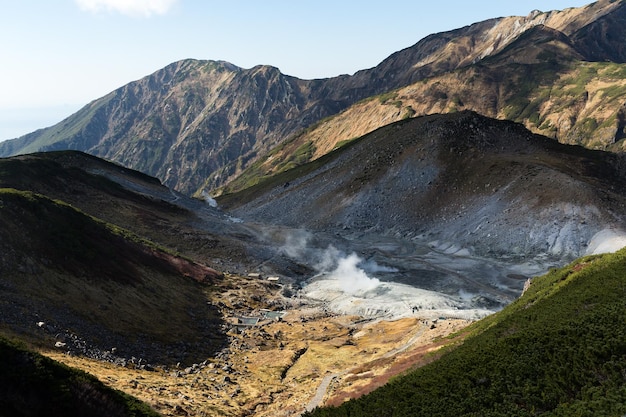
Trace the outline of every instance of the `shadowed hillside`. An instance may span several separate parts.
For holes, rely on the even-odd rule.
[[[123,417],[158,416],[159,414],[137,400],[119,391],[112,390],[92,376],[83,372],[69,368],[40,355],[27,351],[23,347],[0,338],[0,415],[15,417],[45,416],[56,417],[86,416],[99,417]]]
[[[0,193],[0,245],[3,254],[0,264],[0,285],[4,291],[0,306],[4,330],[53,347],[56,341],[78,353],[101,357],[114,347],[121,362],[133,356],[143,358],[153,363],[173,363],[205,357],[221,347],[224,339],[219,329],[220,319],[215,308],[206,304],[210,284],[220,278],[216,271],[173,254],[120,228],[88,216],[66,204],[31,192],[3,188]]]
[[[120,227],[178,253],[183,253],[196,261],[221,269],[228,258],[238,258],[244,260],[249,256],[240,243],[245,234],[222,213],[203,201],[188,198],[165,187],[155,178],[84,153],[75,151],[62,151],[19,156],[0,160],[0,187],[29,191],[46,196],[51,199],[65,202],[91,216]]]
[[[156,227],[195,218],[190,211],[154,196],[173,196],[157,180],[80,153],[60,153],[0,160],[0,287],[3,291],[1,328],[5,331],[28,339],[44,347],[53,348],[56,344],[72,352],[123,363],[134,357],[156,364],[203,360],[222,347],[225,339],[220,328],[221,317],[216,307],[208,303],[210,294],[221,279],[222,274],[204,264],[182,256],[170,247],[172,236]],[[149,229],[153,230],[152,241],[138,234]]]

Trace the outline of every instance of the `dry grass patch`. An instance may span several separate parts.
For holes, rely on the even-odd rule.
[[[328,390],[329,403],[334,404],[363,394],[384,383],[392,376],[414,366],[428,352],[450,342],[443,337],[462,328],[468,322],[458,321],[445,321],[432,330],[418,319],[404,319],[391,322],[379,321],[363,325],[355,322],[357,317],[309,317],[306,309],[304,316],[298,311],[290,311],[284,320],[248,329],[242,333],[232,331],[228,359],[211,359],[207,367],[196,373],[188,374],[176,369],[165,370],[161,369],[151,372],[121,367],[53,352],[45,353],[50,357],[93,374],[112,387],[122,390],[146,402],[167,417],[185,413],[190,416],[230,416],[253,415],[261,417],[286,416],[301,413],[314,396],[324,377],[335,377]],[[227,363],[229,370],[223,370]]]
[[[302,412],[316,395],[323,380],[332,381],[320,399],[327,398],[327,394],[347,392],[343,397],[367,391],[368,387],[384,383],[397,369],[397,359],[408,355],[409,350],[458,328],[438,325],[439,333],[416,318],[388,321],[365,322],[359,316],[332,316],[317,309],[306,307],[290,309],[280,321],[260,320],[259,325],[238,330],[234,328],[227,333],[228,345],[221,354],[208,359],[205,367],[191,373],[174,367],[157,369],[152,372],[118,366],[54,352],[45,353],[50,357],[93,374],[108,385],[126,392],[144,401],[166,416],[184,415],[193,416],[235,416],[252,415],[261,417],[297,415]],[[279,297],[277,289],[260,280],[227,275],[219,285],[221,290],[205,294],[214,304],[221,303],[225,323],[232,314],[242,316],[253,315]]]
[[[352,369],[341,378],[336,381],[325,405],[336,406],[350,399],[358,398],[385,384],[393,377],[430,362],[437,357],[431,354],[445,346],[457,343],[464,336],[449,337],[467,326],[472,322],[465,320],[445,320],[432,327],[430,323],[418,320],[422,327],[407,337],[402,337],[403,344],[376,359],[372,360]],[[407,336],[406,329],[410,329],[414,319],[407,319],[395,322],[383,322],[380,329],[363,329],[369,334],[381,333],[385,330],[392,334]]]

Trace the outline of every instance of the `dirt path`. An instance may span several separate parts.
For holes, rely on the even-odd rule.
[[[341,373],[336,373],[325,376],[319,386],[314,396],[307,405],[305,411],[311,411],[320,405],[322,402],[332,381],[337,378],[343,374],[347,372],[345,371]]]
[[[305,409],[307,411],[311,411],[321,405],[327,393],[329,387],[333,380],[337,379],[346,374],[351,372],[355,367],[344,371],[327,375],[323,378],[313,398],[310,400]],[[405,343],[401,346],[393,349],[383,355],[381,358],[390,358],[406,350],[418,341],[428,327],[426,323],[422,322],[420,329]]]
[[[427,328],[427,323],[422,322],[419,330],[403,345],[397,348],[393,349],[381,357],[385,358],[389,358],[394,356],[406,350],[416,342],[423,334]]]

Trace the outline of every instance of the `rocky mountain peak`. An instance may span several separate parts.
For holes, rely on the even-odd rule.
[[[507,52],[507,62],[523,65],[550,62],[598,61],[626,62],[626,7],[622,1],[601,0],[585,7],[546,12],[533,11],[529,15],[491,19],[448,32],[430,35],[412,46],[393,54],[374,68],[347,75],[327,79],[303,80],[283,75],[277,68],[264,65],[243,69],[223,61],[202,61],[190,59],[176,62],[142,79],[131,83],[93,102],[55,126],[0,144],[0,155],[5,156],[28,152],[67,149],[78,149],[109,159],[158,177],[167,185],[189,194],[205,190],[212,190],[231,181],[253,163],[276,147],[316,126],[319,121],[342,112],[363,99],[439,77],[458,77],[458,70],[476,67],[476,73],[484,76],[484,67],[496,74],[482,79],[485,101],[450,99],[451,95],[429,85],[428,102],[437,101],[427,112],[442,112],[453,105],[504,118],[518,112],[497,107],[508,99],[509,87],[500,85],[501,80],[518,78],[519,68],[502,67],[503,60],[492,60]],[[394,118],[424,114],[411,104],[401,107]],[[380,126],[386,119],[359,121],[368,125]],[[576,119],[558,125],[557,130],[567,125],[575,127]],[[534,94],[534,90],[525,86],[520,91],[525,94]],[[524,79],[535,80],[531,70]],[[521,42],[531,35],[536,42]],[[581,143],[592,138],[587,131]],[[474,86],[471,76],[464,85]],[[527,117],[522,108],[518,115]],[[537,79],[539,86],[545,80]]]

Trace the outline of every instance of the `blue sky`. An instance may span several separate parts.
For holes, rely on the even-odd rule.
[[[13,138],[56,123],[88,103],[127,83],[149,74],[175,61],[187,58],[225,60],[244,68],[265,64],[277,66],[283,73],[306,79],[330,77],[372,67],[394,52],[412,45],[429,34],[453,29],[493,17],[524,15],[535,9],[545,11],[585,5],[592,0],[502,0],[446,1],[398,0],[392,1],[264,0],[0,0],[0,53],[3,61],[0,67],[0,140]]]

